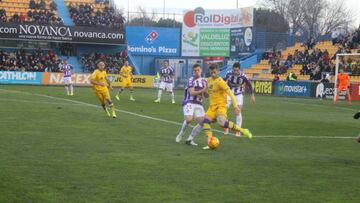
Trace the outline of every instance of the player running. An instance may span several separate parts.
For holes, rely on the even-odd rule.
[[[169,62],[168,60],[164,60],[163,62],[163,66],[161,67],[160,74],[160,83],[157,98],[154,102],[156,103],[160,103],[161,99],[162,91],[166,89],[169,93],[171,95],[172,103],[175,104],[175,99],[173,90],[174,74],[174,70],[173,68],[169,66]]]
[[[185,143],[191,145],[198,146],[193,140],[196,136],[196,135],[200,133],[202,129],[201,125],[203,121],[205,116],[205,112],[202,104],[203,100],[203,95],[206,91],[206,87],[207,83],[205,79],[201,77],[202,70],[200,64],[195,64],[193,67],[193,76],[189,78],[184,94],[183,106],[184,120],[182,127],[176,138],[176,142],[180,142],[185,131],[192,121],[194,117],[198,124],[194,127],[191,133],[187,139]]]
[[[242,125],[242,113],[244,93],[244,85],[246,84],[251,95],[251,102],[255,104],[255,97],[251,83],[249,79],[245,74],[240,71],[240,64],[241,63],[237,62],[233,64],[232,70],[227,73],[224,79],[227,83],[231,90],[235,96],[238,105],[239,111],[240,109],[239,114],[235,112],[236,118],[236,123],[240,128]],[[229,108],[232,103],[232,101],[230,97],[228,95],[227,100],[227,108]],[[235,135],[235,136],[240,137],[241,135],[240,131],[237,131]],[[225,128],[223,133],[228,134],[229,129]]]
[[[120,100],[120,95],[124,90],[124,88],[129,88],[130,92],[130,99],[131,101],[135,101],[135,99],[133,97],[133,86],[132,82],[133,74],[133,69],[129,64],[128,60],[124,60],[124,64],[121,69],[120,72],[120,74],[122,78],[122,86],[120,90],[115,97],[116,97],[117,100]]]
[[[244,135],[251,139],[253,134],[247,129],[242,128],[227,119],[227,96],[230,96],[235,113],[239,115],[240,111],[235,96],[226,83],[219,75],[219,67],[215,64],[213,64],[209,67],[211,76],[208,80],[207,89],[209,96],[209,106],[205,118],[203,122],[203,128],[207,136],[209,142],[213,135],[211,131],[211,122],[217,120],[222,128],[228,128],[233,130],[236,132],[240,131]],[[210,149],[207,145],[204,149]]]
[[[347,95],[348,104],[351,104],[351,98],[349,88],[350,90],[350,78],[348,74],[344,72],[344,70],[342,67],[339,71],[338,78],[338,83],[337,88],[336,95],[334,103],[334,105],[336,105],[339,98],[339,96],[342,91],[346,91]]]
[[[91,76],[91,83],[95,92],[96,95],[99,99],[103,108],[109,117],[117,118],[116,117],[115,108],[113,103],[111,99],[108,87],[108,85],[111,90],[113,88],[112,87],[107,75],[104,62],[100,62],[98,64],[97,63],[98,69],[93,72]],[[107,103],[108,107],[105,107]],[[109,110],[109,109],[111,110],[111,115]]]
[[[72,77],[73,68],[72,65],[68,64],[66,59],[64,59],[60,69],[63,73],[63,75],[65,87],[66,92],[68,96],[73,96],[74,94],[73,86],[71,77]]]

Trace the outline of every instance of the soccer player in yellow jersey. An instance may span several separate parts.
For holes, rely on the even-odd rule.
[[[115,108],[110,96],[108,86],[112,89],[111,83],[108,79],[106,71],[104,61],[103,63],[102,61],[97,64],[98,68],[99,69],[95,70],[91,76],[91,83],[95,92],[96,95],[99,99],[103,108],[109,117],[111,116],[114,118],[116,118]],[[111,110],[111,114],[110,115],[109,108]],[[108,105],[109,109],[105,106]]]
[[[210,123],[217,120],[222,128],[228,128],[241,133],[251,139],[253,134],[247,129],[241,128],[237,125],[227,119],[227,95],[231,98],[232,103],[235,113],[239,113],[240,111],[235,96],[226,83],[219,75],[219,67],[215,64],[213,64],[209,67],[211,76],[207,82],[207,89],[209,97],[209,106],[204,119],[203,124],[203,128],[206,134],[209,141],[213,135],[211,131]],[[204,148],[204,149],[208,149],[208,146]]]
[[[128,60],[125,59],[124,61],[124,65],[122,67],[120,71],[120,74],[122,78],[122,86],[119,92],[117,93],[116,98],[118,100],[120,100],[120,95],[124,90],[124,88],[129,88],[130,90],[130,99],[131,101],[135,101],[135,99],[133,97],[133,86],[132,82],[133,74],[133,69],[129,64]]]

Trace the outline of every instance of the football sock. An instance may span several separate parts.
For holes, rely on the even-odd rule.
[[[235,124],[233,123],[235,122],[230,121],[226,121],[223,127],[225,128],[229,128],[235,131],[238,131],[243,132],[244,129]]]
[[[183,123],[179,134],[183,134],[186,129],[188,126],[189,125],[186,120],[183,122]]]
[[[123,89],[121,89],[119,90],[117,95],[120,95],[123,91]]]
[[[192,131],[187,140],[192,140],[200,133],[202,129],[201,125],[197,124],[197,125],[193,127]]]
[[[66,84],[65,89],[67,94],[71,94],[69,92],[69,88]]]
[[[73,85],[71,83],[70,88],[70,94],[73,94]]]
[[[102,107],[105,111],[106,109],[106,105],[104,104],[102,104]]]
[[[174,96],[174,92],[169,93],[171,94],[171,99],[174,100],[175,99]]]
[[[113,103],[111,103],[107,106],[109,106],[113,114],[115,113],[115,107]]]
[[[209,140],[213,135],[211,131],[210,120],[209,120],[206,118],[205,117],[203,124],[203,126],[202,127],[205,132],[206,135]]]
[[[236,116],[236,126],[237,124],[240,128],[242,125],[242,115],[240,112],[240,114]]]
[[[132,89],[130,89],[130,96],[132,99],[133,95],[134,90]]]
[[[159,89],[157,97],[159,98],[157,99],[160,99],[162,94],[162,90],[160,89]]]

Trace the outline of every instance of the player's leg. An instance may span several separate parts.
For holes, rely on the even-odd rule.
[[[164,82],[160,82],[157,95],[157,99],[153,102],[158,103],[160,103],[161,99],[162,91],[163,91],[165,87],[165,83]]]
[[[105,99],[103,95],[100,91],[95,91],[95,93],[100,102],[102,107],[106,113],[109,117],[111,116],[110,113],[106,107],[106,103]]]
[[[65,87],[66,93],[69,97],[70,95],[69,85],[67,84],[65,84]]]
[[[194,111],[194,116],[198,124],[197,125],[193,127],[191,134],[189,136],[186,141],[186,144],[191,145],[197,146],[197,145],[193,140],[202,130],[202,124],[204,120],[205,116],[205,112],[203,106],[198,104],[195,104]]]
[[[74,94],[74,90],[73,85],[71,82],[69,85],[70,92],[70,96],[73,96]]]
[[[183,108],[184,120],[181,128],[180,131],[176,137],[176,142],[180,142],[185,131],[192,121],[193,119],[194,112],[194,108],[193,104],[189,103],[183,106]]]
[[[250,139],[252,138],[252,136],[251,132],[247,129],[242,128],[238,126],[238,125],[233,122],[228,120],[227,117],[227,111],[226,107],[218,107],[217,110],[217,117],[219,125],[224,128],[228,128],[231,129],[236,132],[238,131],[245,135],[246,136]]]
[[[133,98],[134,89],[131,83],[129,86],[130,95],[130,99],[131,101],[135,101],[134,96]]]
[[[107,103],[109,108],[110,108],[111,112],[113,118],[114,118],[118,117],[116,115],[114,103],[112,101],[110,95],[109,90],[107,90],[103,92],[103,94],[104,98]]]
[[[122,85],[120,89],[116,95],[115,98],[119,101],[120,100],[120,96],[124,90],[124,78],[122,84]]]
[[[240,110],[241,111],[237,114],[235,113],[236,118],[235,122],[237,126],[238,125],[241,129],[242,125],[242,115],[243,99],[243,95],[237,95],[236,98],[238,106]],[[240,137],[241,135],[240,131],[237,131],[235,134],[235,136]]]
[[[339,96],[341,92],[342,91],[340,87],[338,88],[337,89],[335,97],[334,105],[338,102]]]
[[[172,104],[175,104],[175,98],[173,88],[173,84],[171,83],[169,83],[165,86],[167,86],[167,90],[169,93],[171,98]]]
[[[346,88],[347,98],[348,105],[349,104],[351,104],[351,97],[349,88]]]
[[[232,103],[231,99],[228,95],[227,97],[227,109],[229,109]],[[226,136],[229,132],[229,128],[223,128],[223,131]]]

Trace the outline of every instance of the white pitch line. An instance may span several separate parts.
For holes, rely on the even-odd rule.
[[[48,104],[55,105],[53,104],[60,105],[79,105],[81,104],[76,104],[72,103],[74,104],[59,102],[54,102],[38,101],[24,100],[16,99],[12,99],[0,98],[0,101],[18,102],[22,103],[26,103],[41,104]]]
[[[65,101],[75,104],[79,104],[91,107],[98,108],[102,108],[101,106],[88,103],[80,101],[63,98],[46,95],[39,94],[20,91],[0,89],[1,91],[6,92],[22,94],[29,95],[37,96],[46,98],[58,100]],[[298,138],[325,139],[356,139],[356,137],[350,137],[330,136],[299,136],[293,135],[295,136],[289,135],[268,135],[260,136],[262,135],[253,136],[256,138]],[[118,109],[114,109],[118,112],[127,114],[139,117],[171,124],[182,126],[182,123],[167,120],[150,116],[148,116],[128,111]],[[212,130],[223,134],[223,132],[215,129]],[[230,135],[234,135],[236,134],[230,133],[228,134]]]

